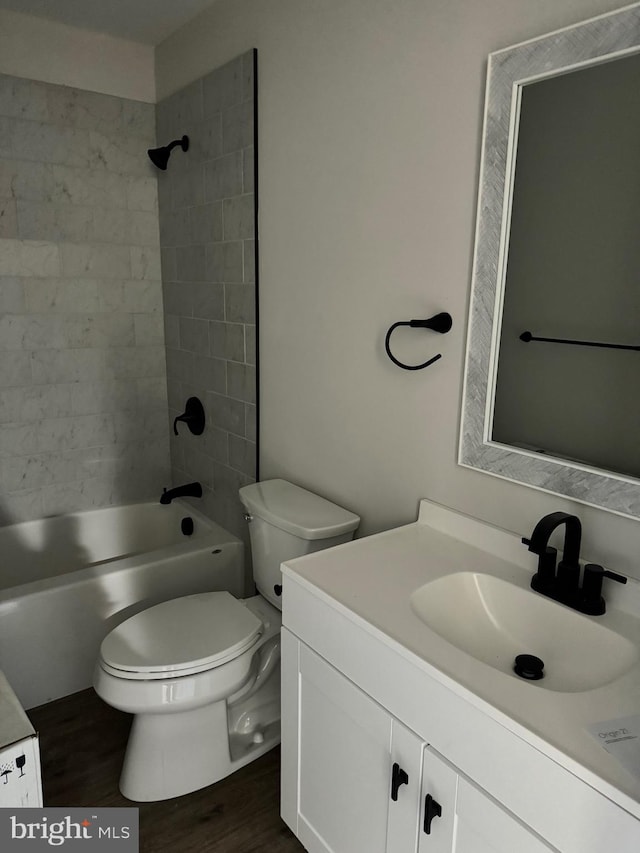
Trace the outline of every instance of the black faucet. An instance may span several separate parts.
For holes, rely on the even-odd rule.
[[[523,538],[522,542],[527,546],[529,550],[539,556],[538,571],[532,580],[531,586],[535,590],[558,600],[570,598],[578,590],[580,571],[579,557],[581,541],[581,523],[578,517],[562,512],[556,512],[545,516],[536,525],[530,539]],[[548,542],[554,530],[562,524],[566,525],[562,560],[556,570],[555,563],[557,555],[556,549],[549,547]]]
[[[531,551],[539,556],[538,569],[531,581],[532,589],[574,609],[592,615],[599,615],[605,613],[605,602],[601,595],[602,578],[607,577],[625,584],[627,579],[622,576],[591,564],[585,568],[582,589],[580,585],[580,553],[582,526],[579,517],[562,512],[556,512],[545,516],[537,523],[530,538],[523,538],[522,542]],[[556,568],[557,550],[547,544],[554,530],[562,524],[566,525],[562,559]]]
[[[193,497],[202,498],[202,485],[198,482],[195,482],[184,485],[168,490],[164,487],[163,492],[160,498],[160,503],[164,505],[170,504],[173,499],[181,497]]]

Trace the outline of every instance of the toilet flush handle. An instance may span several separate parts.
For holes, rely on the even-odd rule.
[[[253,520],[253,516],[252,515],[248,513],[244,513],[244,515],[243,516],[245,521],[250,522]]]

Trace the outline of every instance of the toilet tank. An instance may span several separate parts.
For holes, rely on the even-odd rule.
[[[248,514],[254,579],[258,592],[281,610],[281,562],[331,547],[351,540],[360,521],[358,516],[315,494],[281,479],[273,479],[242,487],[239,491],[240,499]]]

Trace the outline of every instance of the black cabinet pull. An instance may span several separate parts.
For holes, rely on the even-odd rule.
[[[407,773],[401,768],[397,762],[393,764],[392,771],[391,798],[394,802],[398,800],[398,790],[402,784],[408,784],[409,778]]]
[[[427,794],[425,801],[425,812],[423,829],[426,834],[431,834],[431,824],[433,819],[442,815],[442,809],[441,807],[430,794]]]

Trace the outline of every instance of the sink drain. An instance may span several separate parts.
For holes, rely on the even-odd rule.
[[[544,676],[544,662],[539,658],[533,655],[527,654],[516,655],[513,669],[516,674],[521,677],[528,680],[541,680]]]

